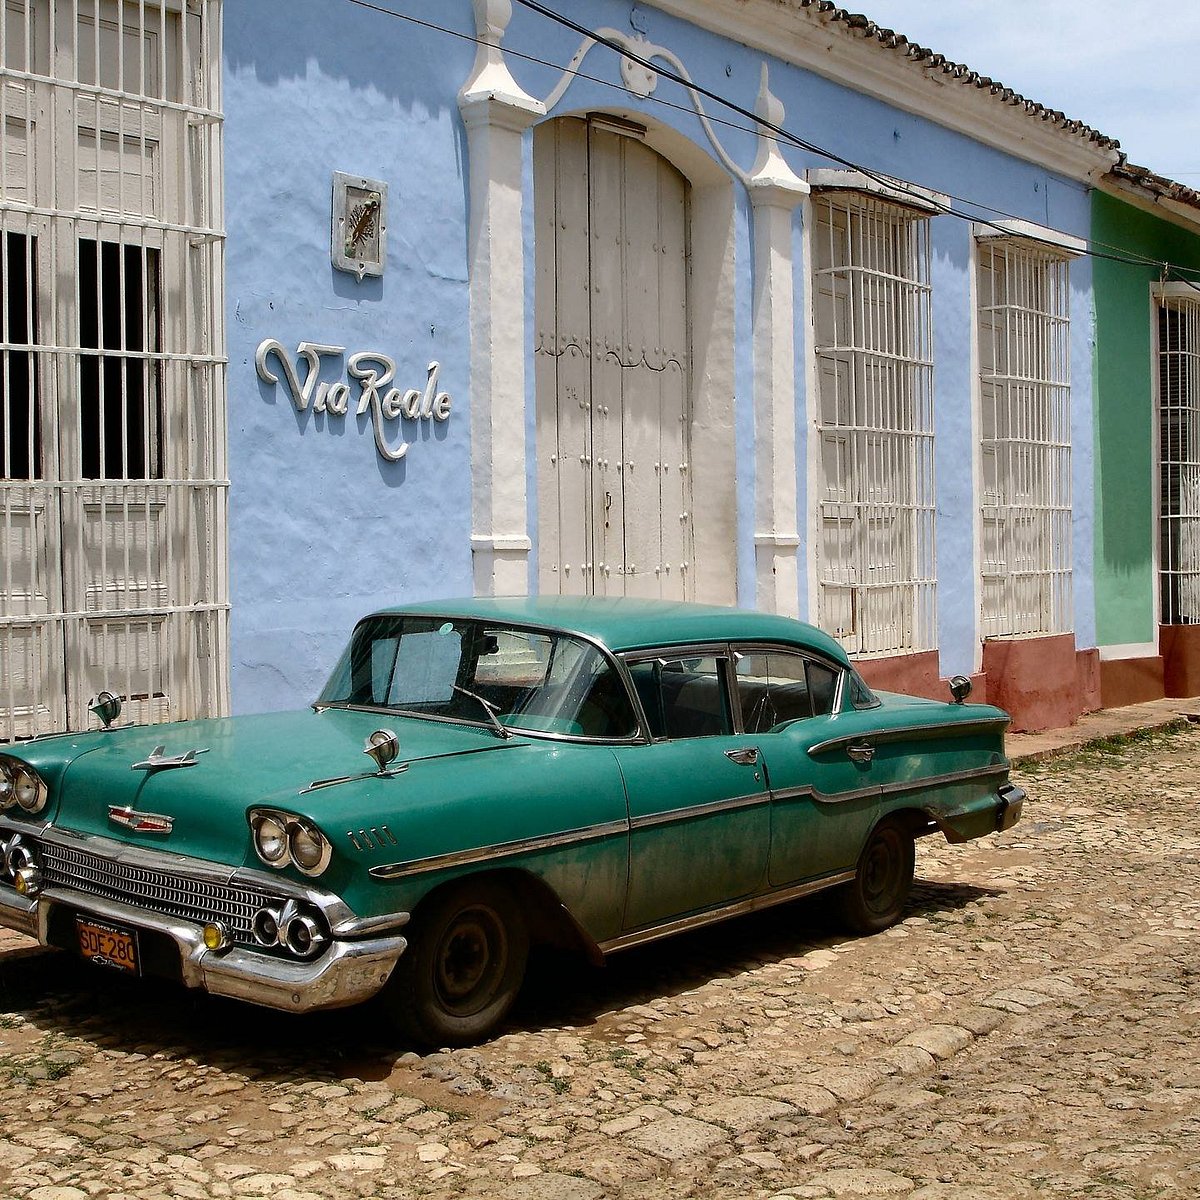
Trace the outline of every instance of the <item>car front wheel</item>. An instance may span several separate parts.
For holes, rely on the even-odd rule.
[[[909,895],[914,874],[915,850],[912,833],[898,820],[883,820],[872,832],[860,856],[854,880],[840,889],[841,912],[844,921],[855,932],[867,934],[878,932],[896,923],[901,917]]]
[[[525,972],[529,943],[527,930],[511,894],[494,881],[460,884],[432,898],[414,913],[409,947],[397,965],[384,998],[396,1026],[410,1038],[426,1046],[461,1046],[486,1037],[507,1014],[519,991]]]

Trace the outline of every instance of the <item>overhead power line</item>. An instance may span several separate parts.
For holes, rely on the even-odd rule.
[[[797,134],[692,79],[685,78],[661,62],[645,59],[624,45],[557,12],[536,0],[516,0],[521,6],[596,43],[662,77],[700,95],[742,118],[744,123],[707,112],[709,122],[752,135],[766,129],[787,144],[856,172],[894,194],[909,193],[925,207],[931,202],[928,193],[912,182],[886,175]],[[1144,255],[1128,247],[1111,244],[1088,237],[1084,256],[1125,265],[1156,268],[1165,278],[1173,275],[1200,293],[1200,288],[1185,277],[1190,274],[1200,277],[1200,268],[1189,267]],[[948,199],[971,207],[975,212],[967,212],[933,201],[940,214],[989,227],[1002,234],[1010,233],[999,221],[1025,219],[975,199],[942,192]],[[425,29],[477,45],[483,44],[478,37],[368,0],[346,0],[350,4],[391,17]],[[570,70],[576,77],[618,91],[625,91],[624,85],[506,45],[502,48],[505,55],[564,73]],[[694,108],[653,94],[642,98],[647,102],[695,116]],[[1023,239],[1059,248],[1058,242],[1023,233]],[[990,218],[978,214],[991,213]]]

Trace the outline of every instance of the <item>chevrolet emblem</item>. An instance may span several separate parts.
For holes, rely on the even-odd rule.
[[[167,834],[173,830],[174,817],[137,811],[128,806],[110,806],[108,812],[109,819],[136,832],[158,833]]]

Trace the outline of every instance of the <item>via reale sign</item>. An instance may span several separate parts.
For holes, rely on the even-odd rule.
[[[357,416],[370,410],[377,451],[387,461],[397,461],[405,457],[410,444],[403,440],[390,444],[383,422],[404,419],[444,422],[449,418],[453,404],[450,394],[436,390],[441,365],[436,361],[429,362],[424,389],[410,388],[403,391],[392,385],[396,374],[396,361],[389,356],[378,351],[361,351],[348,356],[345,369],[349,379],[319,381],[323,359],[343,357],[346,347],[306,341],[297,344],[294,362],[281,342],[272,338],[263,340],[256,349],[255,368],[264,383],[279,384],[281,376],[267,363],[272,354],[278,363],[289,388],[293,404],[298,412],[305,412],[311,403],[314,412],[327,412],[335,416],[346,416],[353,401]],[[300,379],[299,366],[304,363],[304,378]]]

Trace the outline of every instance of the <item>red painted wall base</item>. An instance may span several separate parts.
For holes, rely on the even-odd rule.
[[[1040,637],[986,640],[983,644],[983,669],[986,674],[988,700],[1011,713],[1013,731],[1034,731],[1069,726],[1075,722],[1087,704],[1098,707],[1098,651],[1077,653],[1073,633]]]
[[[1200,625],[1162,625],[1159,630],[1160,636],[1159,646],[1162,657],[1165,695],[1173,697],[1190,697],[1200,695]]]
[[[1101,691],[1103,706],[1107,708],[1118,707],[1160,699],[1166,694],[1164,687],[1164,658],[1159,656],[1147,656],[1136,658],[1111,659],[1101,662]]]
[[[889,657],[857,660],[854,665],[872,689],[896,692],[945,700],[950,699],[948,690],[939,677],[939,655],[936,650]]]

